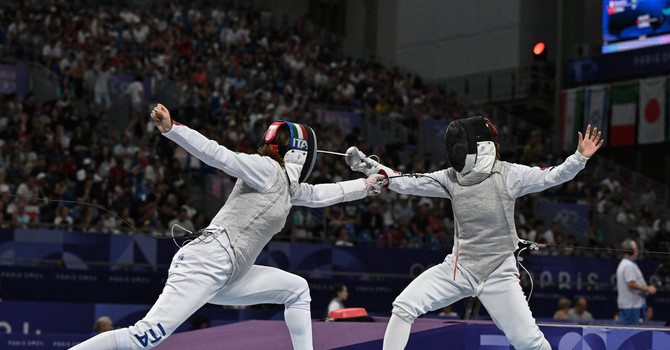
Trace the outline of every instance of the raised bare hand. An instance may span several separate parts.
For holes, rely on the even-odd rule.
[[[589,124],[584,135],[580,132],[578,132],[579,137],[578,148],[579,153],[584,157],[589,158],[603,145],[604,139],[600,140],[601,132],[597,131],[596,126],[591,133],[591,125]]]

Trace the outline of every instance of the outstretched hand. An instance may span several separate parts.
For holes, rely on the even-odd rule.
[[[166,133],[170,131],[172,127],[172,123],[169,110],[164,106],[162,104],[158,104],[151,112],[151,118],[153,119],[161,133]]]
[[[591,132],[591,125],[589,124],[584,135],[580,132],[578,132],[579,139],[578,142],[578,150],[581,155],[589,159],[602,145],[604,141],[600,139],[602,133],[598,131],[596,127],[593,128],[593,132]]]
[[[363,180],[366,186],[367,196],[375,196],[380,194],[384,186],[388,185],[388,180],[386,175],[382,174],[372,174],[367,178]]]

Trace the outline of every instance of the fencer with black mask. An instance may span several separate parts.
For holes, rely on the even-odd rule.
[[[312,349],[312,336],[309,286],[304,278],[273,267],[254,265],[263,247],[283,228],[292,206],[322,207],[342,202],[355,200],[379,193],[383,176],[374,174],[367,178],[327,184],[312,185],[305,183],[316,162],[317,141],[314,131],[307,125],[283,121],[272,123],[266,133],[258,154],[236,153],[184,125],[171,121],[169,110],[160,104],[152,111],[151,116],[162,134],[205,163],[237,178],[234,188],[219,211],[200,235],[178,250],[171,262],[165,287],[155,304],[143,319],[129,327],[102,333],[74,347],[75,350],[99,349],[147,349],[158,345],[191,315],[206,303],[226,305],[284,304],[284,315],[294,349]]]
[[[600,133],[588,126],[583,137],[580,131],[578,150],[560,165],[548,168],[533,167],[501,161],[494,142],[497,132],[492,123],[482,115],[451,122],[446,131],[446,150],[449,167],[432,173],[404,176],[368,157],[354,147],[347,151],[347,160],[352,169],[370,175],[378,173],[388,176],[388,188],[401,194],[447,198],[451,200],[454,215],[455,239],[452,251],[443,262],[427,270],[410,283],[394,301],[392,315],[385,333],[383,350],[403,349],[408,342],[412,324],[416,318],[430,311],[440,309],[466,297],[478,297],[495,323],[505,334],[510,343],[518,350],[532,349],[551,350],[550,346],[535,322],[519,282],[519,273],[514,254],[519,242],[514,223],[514,200],[528,193],[538,192],[573,179],[602,144]]]

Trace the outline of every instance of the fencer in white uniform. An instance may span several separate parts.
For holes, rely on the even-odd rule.
[[[368,174],[381,173],[388,176],[388,188],[402,194],[447,198],[451,200],[454,213],[455,241],[452,251],[443,262],[427,270],[410,283],[394,301],[391,318],[385,333],[383,350],[402,349],[407,345],[413,320],[429,311],[440,309],[466,297],[478,297],[495,323],[505,334],[511,344],[518,350],[534,349],[551,350],[550,345],[535,322],[519,282],[519,272],[514,254],[519,242],[514,223],[514,211],[515,199],[529,193],[538,192],[570,180],[584,167],[587,160],[602,144],[599,133],[587,126],[585,137],[580,132],[578,150],[559,166],[548,168],[531,167],[500,161],[493,139],[498,133],[489,120],[481,116],[451,122],[446,131],[446,143],[449,168],[425,174],[402,175],[374,161],[352,146],[347,152],[347,163],[355,170]]]
[[[311,185],[304,183],[314,166],[316,155],[316,134],[306,125],[282,121],[273,123],[265,134],[265,145],[259,149],[259,154],[241,154],[231,151],[188,127],[172,121],[168,109],[159,104],[151,115],[161,133],[202,161],[238,179],[226,202],[201,235],[178,250],[171,263],[163,292],[144,318],[130,327],[102,333],[72,348],[76,350],[101,349],[147,349],[157,346],[191,315],[206,303],[222,305],[247,305],[273,303],[286,305],[284,315],[294,349],[312,349],[312,338],[309,288],[306,279],[276,268],[253,264],[268,241],[283,228],[292,205],[320,207],[363,198],[367,195],[380,193],[382,175],[367,178],[328,184]]]

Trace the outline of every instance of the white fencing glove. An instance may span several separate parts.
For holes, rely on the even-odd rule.
[[[379,169],[379,163],[376,161],[368,157],[361,151],[355,146],[351,146],[346,152],[345,161],[350,168],[354,171],[361,172],[369,176],[378,173]]]
[[[383,187],[388,184],[388,180],[386,175],[382,174],[373,174],[367,177],[364,181],[366,187],[367,195],[370,196],[375,196],[380,194]]]
[[[385,176],[383,186],[388,187],[390,183],[390,179],[396,176],[391,176],[401,174],[390,168],[367,156],[356,147],[352,145],[346,152],[345,161],[350,167],[354,171],[362,172],[370,178],[371,175],[378,174]]]

